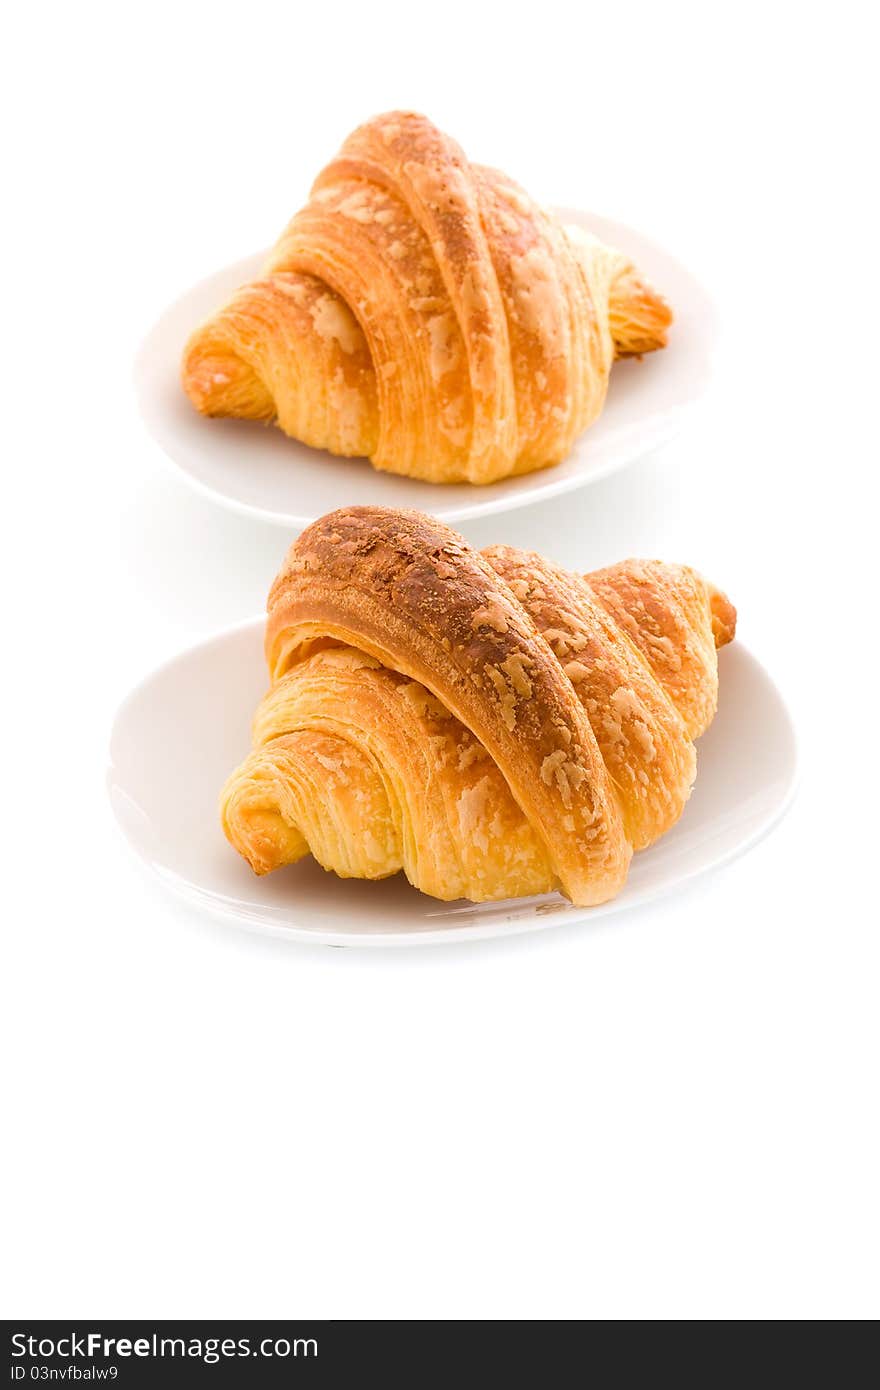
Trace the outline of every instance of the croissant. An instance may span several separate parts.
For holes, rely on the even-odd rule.
[[[266,262],[262,279],[239,290],[230,303],[195,332],[185,348],[181,373],[185,392],[201,414],[275,421],[287,435],[336,454],[369,457],[376,468],[432,481],[484,483],[558,463],[603,407],[613,357],[641,354],[664,346],[672,313],[627,257],[577,227],[563,227],[503,174],[468,163],[459,146],[421,115],[395,111],[357,128],[313,185],[310,201],[289,224]]]
[[[725,597],[689,568],[635,559],[579,577],[532,553],[498,545],[478,553],[450,528],[420,512],[357,507],[331,513],[310,526],[293,545],[269,595],[265,648],[272,684],[255,715],[252,751],[224,787],[220,809],[226,837],[260,875],[310,854],[339,876],[377,879],[403,871],[414,886],[437,898],[482,901],[561,890],[577,905],[597,904],[617,894],[625,880],[632,852],[650,845],[676,822],[689,795],[696,769],[694,741],[713,719],[717,697],[717,648],[734,638],[736,612]]]

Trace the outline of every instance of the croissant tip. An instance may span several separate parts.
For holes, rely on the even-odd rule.
[[[248,364],[232,352],[212,343],[207,345],[195,334],[193,340],[184,354],[181,370],[181,380],[184,391],[194,408],[205,417],[236,416],[242,418],[268,421],[274,418],[275,410],[273,401],[262,381]]]
[[[205,353],[202,344],[197,341],[194,334],[194,339],[188,346],[184,354],[181,366],[181,381],[187,397],[198,412],[204,415],[210,415],[218,410],[219,397],[231,380],[225,362]]]
[[[728,644],[734,639],[736,631],[737,613],[735,608],[723,593],[717,590],[711,590],[710,604],[712,619],[712,628],[716,649]]]
[[[611,307],[611,324],[617,358],[643,355],[666,347],[673,318],[672,310],[664,298],[644,280],[634,284],[631,279],[628,283],[629,294],[618,292]]]
[[[182,376],[182,382],[184,390],[190,402],[199,413],[205,415],[210,415],[211,409],[212,384],[205,374],[197,370],[191,371],[184,369]]]

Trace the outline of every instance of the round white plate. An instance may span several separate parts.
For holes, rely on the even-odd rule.
[[[766,833],[787,807],[794,788],[796,757],[794,733],[782,698],[761,666],[738,641],[720,653],[721,695],[717,717],[699,744],[698,776],[694,792],[678,825],[650,849],[634,857],[626,889],[613,901],[591,909],[574,907],[558,894],[491,904],[443,903],[418,893],[402,876],[378,882],[339,879],[308,859],[259,879],[226,841],[219,823],[218,799],[222,784],[250,748],[250,720],[267,683],[262,650],[263,618],[230,629],[171,660],[143,681],[122,704],[112,734],[109,791],[121,827],[139,856],[184,898],[243,926],[265,930],[295,940],[336,945],[421,945],[479,939],[596,918],[641,904],[736,856]]]
[[[483,487],[461,484],[443,486],[375,471],[365,459],[341,459],[291,440],[274,426],[236,420],[206,420],[188,402],[178,378],[182,351],[189,334],[226,301],[237,287],[259,276],[265,255],[254,255],[229,266],[192,288],[164,313],[145,340],[136,362],[135,379],[141,410],[148,430],[191,485],[234,510],[297,530],[341,503],[418,508],[450,522],[505,511],[589,484],[667,442],[678,430],[684,413],[705,391],[716,332],[716,316],[710,300],[697,281],[666,252],[623,224],[571,209],[556,209],[563,221],[580,223],[609,243],[629,253],[671,304],[676,315],[666,350],[615,364],[605,408],[599,419],[577,442],[569,458],[552,468]]]

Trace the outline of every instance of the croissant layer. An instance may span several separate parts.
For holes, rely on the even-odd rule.
[[[421,115],[399,111],[372,120],[355,131],[314,183],[309,202],[290,222],[267,260],[263,278],[241,289],[229,304],[194,333],[183,355],[182,384],[195,407],[205,415],[274,420],[289,435],[336,454],[368,456],[377,468],[434,481],[484,483],[558,462],[602,409],[614,356],[637,355],[664,346],[671,312],[627,258],[576,227],[564,228],[502,174],[469,163],[459,146]]]
[[[339,875],[377,879],[403,870],[414,885],[437,898],[482,901],[545,892],[557,886],[577,904],[599,903],[621,890],[633,852],[655,842],[681,815],[697,770],[694,743],[714,715],[717,698],[717,647],[733,638],[736,614],[725,597],[689,568],[634,560],[580,577],[532,553],[498,546],[479,553],[445,525],[417,512],[353,507],[328,515],[308,528],[293,545],[269,595],[266,646],[271,685],[254,718],[253,750],[223,789],[222,816],[226,836],[260,874],[310,854]]]

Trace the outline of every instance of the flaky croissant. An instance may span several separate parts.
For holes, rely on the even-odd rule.
[[[269,595],[266,650],[272,685],[255,715],[253,749],[222,793],[222,821],[228,839],[260,874],[311,854],[327,869],[345,877],[380,878],[403,870],[412,884],[436,898],[481,901],[542,893],[558,887],[576,904],[597,904],[617,894],[625,880],[632,851],[648,846],[676,822],[695,777],[695,740],[715,715],[718,648],[734,637],[735,611],[725,597],[689,568],[635,559],[579,578],[532,553],[499,546],[478,553],[450,528],[417,512],[353,507],[333,513],[310,526],[293,545]]]
[[[194,333],[185,349],[181,379],[192,404],[203,414],[276,421],[285,433],[315,447],[350,456],[368,456],[376,468],[437,482],[484,483],[558,463],[603,407],[612,359],[664,347],[671,312],[627,258],[577,227],[563,227],[502,174],[468,163],[459,146],[420,115],[397,112],[376,118],[356,130],[314,183],[309,203],[293,218],[269,257],[261,280],[242,288],[229,304]]]

